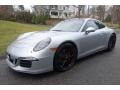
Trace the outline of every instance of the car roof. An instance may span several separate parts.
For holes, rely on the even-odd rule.
[[[98,19],[88,18],[70,18],[72,19],[67,19],[63,21],[77,21],[82,20],[86,21],[91,20],[96,20]]]

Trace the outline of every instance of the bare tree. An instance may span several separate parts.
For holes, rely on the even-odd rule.
[[[34,12],[36,15],[49,15],[49,13],[51,9],[51,5],[35,5],[33,6]]]
[[[112,23],[119,24],[120,26],[120,5],[114,5],[112,9]]]
[[[83,16],[85,14],[85,10],[83,9],[85,9],[85,5],[78,5],[77,9],[78,7],[78,16],[80,19],[82,13]]]
[[[89,17],[90,13],[90,5],[88,5],[87,12],[87,17]]]
[[[5,14],[9,15],[13,14],[14,10],[14,9],[12,5],[0,5],[0,14],[7,15]]]
[[[95,6],[91,6],[91,8],[89,8],[89,17],[90,17],[94,18],[96,14],[96,10]]]
[[[99,18],[100,20],[104,20],[105,10],[105,5],[100,5],[96,7],[96,14]]]
[[[87,16],[98,19],[102,21],[104,20],[105,14],[105,9],[106,11],[105,5],[93,5],[88,8],[89,12],[88,11],[89,15]]]
[[[81,13],[83,17],[85,14],[85,5],[79,5],[79,8],[81,12],[80,11],[79,16],[81,16]]]

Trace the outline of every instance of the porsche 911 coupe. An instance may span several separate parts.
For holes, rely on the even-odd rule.
[[[25,33],[21,35],[9,46],[8,47],[6,53],[7,51],[7,56],[6,61],[9,67],[15,71],[24,73],[35,74],[48,72],[54,70],[61,71],[65,71],[70,69],[74,66],[75,62],[81,58],[97,52],[103,50],[111,51],[114,49],[116,41],[116,36],[115,31],[109,28],[100,21],[95,19],[89,18],[74,18],[72,19],[68,19],[60,22],[53,27],[48,30],[44,31],[38,31]]]

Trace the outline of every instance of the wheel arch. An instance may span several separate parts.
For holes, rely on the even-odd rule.
[[[111,32],[107,45],[107,49],[105,50],[110,51],[114,48],[113,46],[113,48],[109,47],[109,43],[112,37],[115,37],[115,44],[116,42],[116,33],[114,31],[112,34]]]
[[[109,39],[113,36],[115,36],[116,39],[116,33],[114,32],[113,31],[110,35]]]
[[[78,51],[77,46],[73,41],[68,40],[66,41],[61,43],[57,48],[59,48],[63,45],[67,43],[69,43],[73,45],[76,49],[76,53],[77,53],[76,55],[78,56]],[[55,57],[57,53],[57,51],[59,51],[58,49],[55,53],[53,63],[53,68],[54,70],[58,70],[59,72],[59,70],[56,65],[56,62]],[[76,56],[76,58],[77,58],[77,57]],[[61,71],[61,70],[60,69],[60,71]]]
[[[77,52],[77,57],[78,55],[78,48],[76,44],[74,44],[76,43],[70,40],[68,40],[66,41],[61,43],[58,47],[58,48],[62,45],[66,43],[70,43],[71,44],[76,48]]]
[[[114,31],[111,35],[112,36],[113,34],[116,38],[116,33]]]

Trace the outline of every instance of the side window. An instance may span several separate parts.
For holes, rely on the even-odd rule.
[[[85,30],[89,27],[92,27],[96,29],[98,29],[98,27],[94,21],[93,20],[89,20],[85,25],[82,31],[82,32],[87,31]]]
[[[98,29],[101,29],[105,27],[106,26],[101,23],[97,21],[95,21],[95,22],[98,27]]]

